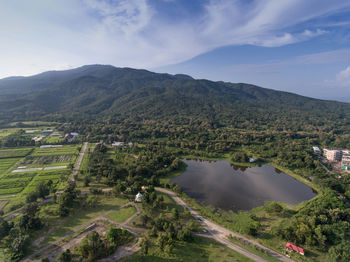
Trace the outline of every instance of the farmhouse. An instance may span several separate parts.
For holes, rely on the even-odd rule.
[[[65,135],[64,139],[68,141],[66,142],[71,142],[76,139],[79,135],[79,134],[75,132],[71,132],[71,133]]]
[[[287,242],[285,247],[287,252],[289,252],[293,251],[298,253],[302,255],[306,254],[305,253],[304,249],[300,247],[296,246],[289,242]]]

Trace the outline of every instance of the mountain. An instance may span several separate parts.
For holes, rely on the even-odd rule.
[[[246,122],[257,125],[280,125],[282,129],[284,124],[293,122],[295,126],[301,121],[306,121],[311,125],[321,126],[330,121],[334,124],[345,124],[350,115],[350,104],[309,98],[290,93],[272,90],[252,85],[241,83],[237,84],[204,80],[196,80],[186,75],[180,75],[160,74],[142,70],[127,68],[118,68],[106,65],[88,65],[76,69],[61,71],[51,71],[29,77],[13,77],[0,80],[0,119],[15,120],[33,119],[58,113],[67,116],[74,114],[88,115],[92,117],[109,117],[130,118],[135,120],[150,119],[199,119],[220,124],[237,124],[241,125]]]

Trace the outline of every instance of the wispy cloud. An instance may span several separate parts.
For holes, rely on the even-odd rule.
[[[0,76],[16,74],[30,74],[60,65],[64,67],[92,63],[101,63],[142,68],[152,68],[181,62],[221,46],[250,44],[269,47],[275,47],[307,40],[328,32],[320,28],[294,28],[294,26],[319,16],[328,15],[350,6],[349,1],[341,0],[334,2],[323,0],[286,0],[282,1],[268,0],[263,1],[227,0],[212,0],[202,3],[202,13],[195,16],[188,16],[173,20],[162,16],[155,1],[148,0],[59,0],[48,2],[44,0],[30,1],[20,0],[0,2],[0,8],[4,14],[0,16],[0,25],[1,33],[0,49],[5,50],[1,57]],[[164,1],[165,4],[173,4],[175,1]]]

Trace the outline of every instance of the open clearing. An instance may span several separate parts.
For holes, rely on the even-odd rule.
[[[106,216],[109,218],[118,223],[122,223],[125,221],[134,214],[136,213],[136,208],[133,206],[128,206],[130,207],[125,207],[115,211],[108,215]]]

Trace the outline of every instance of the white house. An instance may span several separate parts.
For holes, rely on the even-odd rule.
[[[142,194],[139,192],[136,196],[135,198],[135,202],[142,202]]]
[[[116,146],[119,147],[124,146],[124,142],[115,142],[115,140],[112,144],[112,146]]]
[[[321,153],[321,149],[320,151],[319,147],[314,146],[313,149],[314,153]]]

